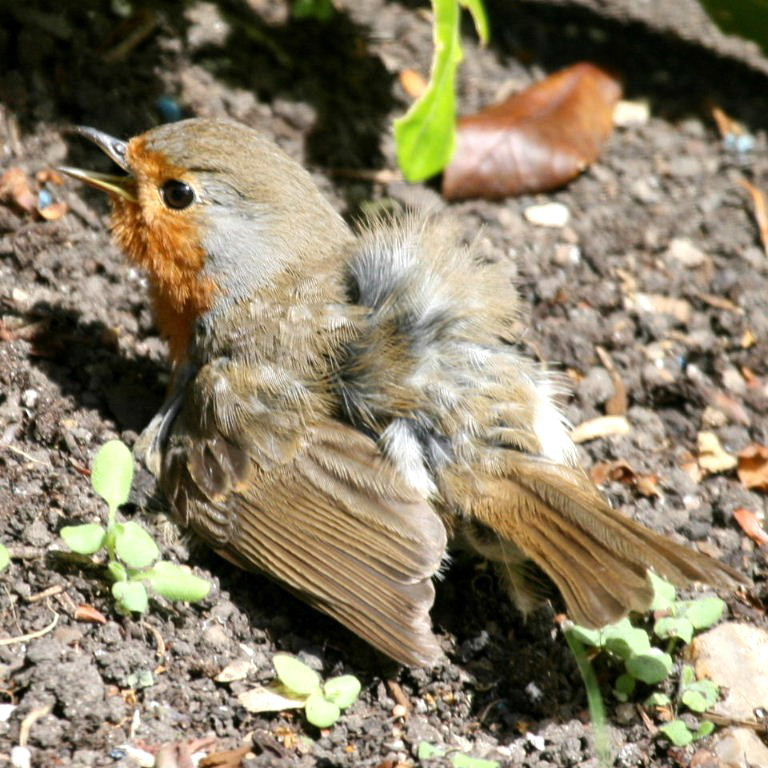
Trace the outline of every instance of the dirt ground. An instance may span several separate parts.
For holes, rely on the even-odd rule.
[[[18,706],[0,725],[0,766],[20,739],[27,741],[35,766],[134,766],[123,747],[216,736],[216,749],[234,748],[252,734],[258,756],[248,766],[411,766],[420,740],[529,768],[596,766],[583,686],[550,610],[523,622],[482,562],[459,557],[439,587],[433,619],[448,657],[436,670],[400,670],[343,629],[260,577],[245,574],[185,540],[161,514],[131,511],[157,534],[168,554],[215,581],[213,595],[194,607],[159,605],[142,621],[116,616],[105,580],[61,555],[60,527],[104,515],[83,471],[97,447],[116,436],[131,444],[161,402],[167,375],[164,347],[152,325],[144,280],[109,241],[107,199],[74,183],[48,188],[70,211],[52,222],[0,205],[0,537],[16,556],[0,580],[0,638],[42,632],[35,640],[0,644],[0,701]],[[603,413],[617,386],[597,348],[605,349],[628,393],[630,433],[587,442],[581,451],[587,467],[622,458],[640,474],[658,475],[662,495],[647,497],[620,481],[605,486],[615,505],[657,529],[690,540],[753,577],[751,601],[728,598],[733,616],[764,626],[766,559],[732,519],[737,508],[766,512],[766,497],[744,490],[733,472],[696,480],[689,470],[701,429],[712,429],[730,453],[768,440],[768,261],[741,178],[767,185],[768,66],[753,46],[721,37],[692,2],[496,2],[490,3],[494,42],[486,51],[469,42],[460,86],[462,111],[469,112],[564,65],[585,59],[609,64],[625,77],[628,98],[649,100],[652,118],[644,125],[618,130],[600,161],[564,190],[545,196],[451,205],[469,237],[479,233],[488,258],[507,260],[530,310],[529,347],[568,374],[575,392],[565,405],[573,424]],[[109,170],[94,148],[61,133],[66,124],[86,124],[125,138],[179,115],[230,116],[259,128],[308,165],[342,212],[353,220],[369,201],[390,198],[410,206],[444,206],[434,186],[357,181],[338,170],[396,168],[390,122],[408,103],[396,76],[405,67],[428,71],[432,33],[421,3],[349,2],[331,24],[286,21],[286,6],[274,1],[162,4],[137,19],[131,3],[88,0],[62,13],[55,2],[12,3],[0,7],[0,173],[16,165],[33,174],[63,162]],[[327,675],[351,671],[363,680],[363,697],[331,731],[320,733],[295,715],[250,715],[237,703],[236,693],[272,677],[270,658],[279,649],[294,652]],[[619,766],[688,766],[696,749],[675,749],[652,735],[634,708],[619,708],[608,696]],[[757,144],[742,153],[726,147],[710,115],[714,103],[742,122]],[[551,198],[568,206],[572,219],[565,229],[537,229],[522,217],[525,207]],[[212,677],[238,657],[253,661],[249,680],[224,685]],[[106,625],[75,620],[74,611],[87,603],[108,616]],[[128,51],[124,44],[144,28],[146,35]],[[25,734],[20,725],[32,712],[38,716]]]

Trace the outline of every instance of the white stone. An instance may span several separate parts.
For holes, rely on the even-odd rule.
[[[718,735],[714,750],[718,758],[718,768],[753,768],[759,766],[768,766],[768,749],[754,731],[748,728],[728,728]]]
[[[692,643],[691,650],[697,677],[710,679],[725,690],[725,697],[715,705],[714,710],[717,714],[736,720],[754,720],[754,710],[759,707],[768,708],[768,631],[737,622],[726,622],[699,636]]]
[[[650,116],[650,106],[648,102],[640,100],[636,101],[620,100],[614,108],[613,115],[613,122],[616,127],[632,127],[646,124],[649,120]]]
[[[672,259],[684,266],[688,268],[695,268],[703,265],[707,259],[706,254],[689,240],[685,238],[675,238],[670,243],[665,254],[667,258]]]
[[[556,202],[550,202],[530,206],[524,210],[524,217],[528,222],[537,226],[556,228],[564,228],[570,219],[570,211],[564,204]]]

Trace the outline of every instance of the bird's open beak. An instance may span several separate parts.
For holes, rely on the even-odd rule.
[[[136,180],[132,175],[122,176],[108,174],[71,167],[59,167],[59,171],[84,182],[94,187],[122,197],[132,202],[137,202],[137,191]],[[77,127],[73,131],[92,141],[100,148],[119,166],[131,174],[131,168],[127,161],[127,142],[117,139],[95,129],[86,127]]]

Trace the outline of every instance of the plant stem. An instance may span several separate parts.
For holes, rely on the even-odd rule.
[[[613,745],[609,730],[604,701],[600,689],[598,681],[584,645],[571,630],[566,628],[564,634],[574,656],[586,689],[588,705],[594,730],[597,755],[601,765],[606,768],[613,763]]]

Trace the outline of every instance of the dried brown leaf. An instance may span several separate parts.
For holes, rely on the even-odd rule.
[[[740,183],[750,194],[752,198],[754,209],[754,215],[758,226],[760,237],[764,252],[768,255],[768,205],[765,194],[762,189],[745,179],[741,179]]]
[[[66,203],[62,201],[58,201],[46,206],[42,208],[39,207],[36,209],[38,213],[43,219],[51,221],[59,219],[68,212],[68,207]]]
[[[764,491],[768,491],[768,446],[759,444],[752,444],[738,454],[738,477],[742,484],[748,489]]]
[[[738,508],[733,513],[737,522],[746,534],[761,547],[768,546],[768,535],[765,531],[762,524],[762,516],[758,513],[752,510],[745,508]]]
[[[81,604],[76,609],[74,613],[74,619],[81,621],[85,621],[93,623],[106,624],[108,619],[97,609],[93,605],[87,604]]]
[[[529,88],[475,114],[459,119],[458,151],[443,178],[443,194],[448,200],[473,197],[493,199],[554,189],[567,183],[596,160],[613,130],[613,110],[621,95],[621,85],[615,76],[591,63],[580,63],[554,74]]]
[[[34,213],[37,207],[37,196],[33,191],[30,184],[30,180],[26,172],[21,167],[12,167],[0,177],[0,199],[28,213]]]
[[[400,72],[399,78],[402,86],[408,96],[415,100],[421,97],[428,88],[428,82],[424,76],[418,71],[413,69],[405,69]]]
[[[592,478],[596,484],[603,485],[609,481],[620,482],[635,488],[642,495],[650,497],[654,496],[661,497],[662,493],[658,485],[660,478],[657,474],[647,475],[640,474],[625,460],[617,460],[610,462],[604,462],[595,466],[591,472]]]

